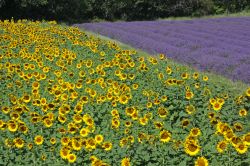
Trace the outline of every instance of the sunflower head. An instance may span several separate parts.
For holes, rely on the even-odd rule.
[[[208,160],[204,157],[198,157],[195,162],[195,166],[208,166],[209,165]]]

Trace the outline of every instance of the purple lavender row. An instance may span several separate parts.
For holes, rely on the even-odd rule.
[[[203,71],[211,71],[225,76],[234,80],[241,80],[249,84],[250,82],[250,17],[242,17],[238,18],[228,18],[206,19],[202,19],[179,21],[168,21],[164,20],[158,21],[142,21],[109,23],[111,22],[97,23],[79,24],[75,26],[83,27],[88,30],[116,39],[153,54],[158,53],[164,53],[179,62],[191,65]]]

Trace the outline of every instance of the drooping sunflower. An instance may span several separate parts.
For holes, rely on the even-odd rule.
[[[195,162],[195,166],[208,166],[209,164],[208,160],[204,157],[198,157],[196,161]]]
[[[168,131],[166,130],[164,130],[160,132],[160,141],[166,143],[170,141],[171,137],[171,133]]]

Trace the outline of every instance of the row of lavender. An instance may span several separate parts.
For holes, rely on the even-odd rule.
[[[228,18],[206,19],[168,21],[170,20],[153,21],[121,22],[109,23],[111,22],[78,24],[75,26],[105,35],[131,45],[137,48],[145,50],[153,54],[156,53],[165,53],[169,57],[175,59],[176,61],[190,65],[203,71],[210,71],[221,74],[234,80],[241,80],[247,83],[250,83],[250,17],[242,17],[238,18]]]

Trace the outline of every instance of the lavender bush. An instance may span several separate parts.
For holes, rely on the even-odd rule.
[[[250,17],[239,17],[237,18],[226,18],[206,19],[184,20],[171,21],[167,20],[155,21],[116,22],[114,23],[109,22],[97,23],[76,24],[76,26],[107,36],[146,51],[152,54],[159,53],[164,53],[169,57],[179,62],[190,65],[202,71],[211,71],[225,76],[234,80],[240,80],[246,83],[250,83]]]

